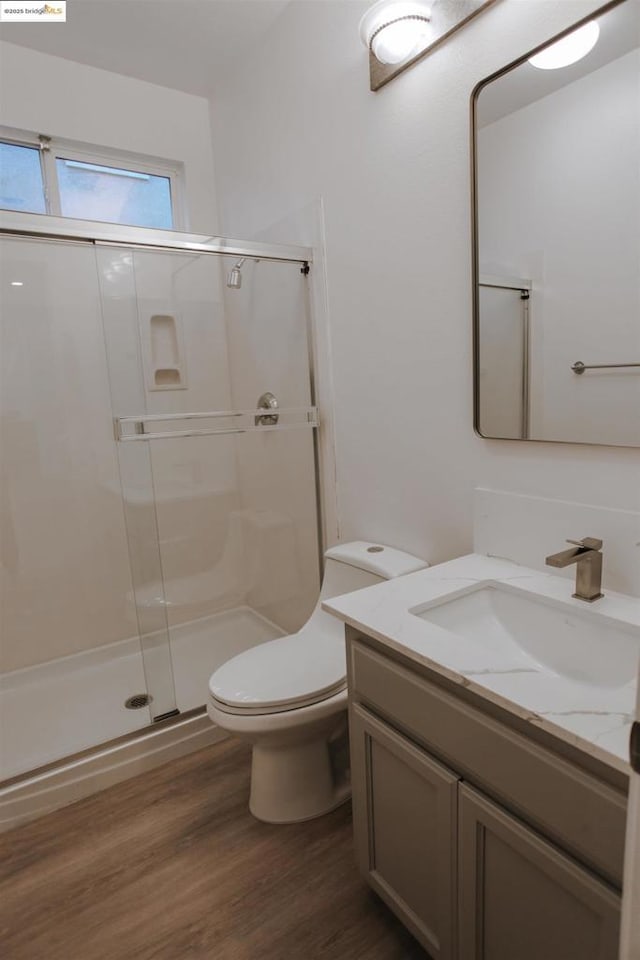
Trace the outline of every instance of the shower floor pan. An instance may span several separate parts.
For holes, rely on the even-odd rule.
[[[143,728],[151,723],[150,708],[126,709],[127,698],[146,691],[140,640],[133,638],[6,674],[0,678],[0,781],[20,775],[78,752]],[[177,707],[182,713],[203,705],[208,700],[208,677],[221,664],[238,653],[283,634],[282,630],[246,605],[170,628],[170,644]]]

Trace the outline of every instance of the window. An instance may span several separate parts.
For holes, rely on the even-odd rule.
[[[45,195],[39,148],[29,147],[6,142],[0,142],[0,207],[4,209],[18,210],[37,213],[46,213]]]
[[[132,225],[171,229],[173,225],[171,202],[171,186],[169,178],[130,170],[56,157],[56,169],[62,216],[84,219],[108,221]]]
[[[185,228],[178,205],[180,182],[179,171],[172,165],[104,150],[104,155],[93,154],[82,146],[11,131],[5,136],[0,128],[0,208],[128,225],[166,229]]]

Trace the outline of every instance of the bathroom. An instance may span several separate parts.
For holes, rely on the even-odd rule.
[[[248,812],[252,752],[246,742],[223,734],[205,712],[208,678],[230,658],[299,631],[312,611],[320,590],[322,554],[336,544],[386,545],[430,567],[402,566],[396,587],[439,577],[437,567],[477,553],[555,577],[576,615],[597,617],[616,592],[637,632],[640,585],[640,465],[637,374],[567,373],[568,389],[599,388],[597,406],[572,422],[566,393],[555,432],[534,440],[549,411],[533,398],[527,428],[510,434],[488,427],[474,381],[474,307],[483,274],[500,275],[497,252],[474,253],[473,197],[488,221],[480,121],[470,134],[471,99],[477,86],[604,8],[591,0],[505,0],[452,7],[485,7],[414,63],[374,91],[360,23],[373,4],[356,0],[139,0],[69,3],[65,23],[0,23],[0,142],[37,150],[45,175],[74,163],[121,167],[171,182],[172,214],[151,233],[79,208],[0,201],[3,358],[1,523],[2,577],[2,810],[4,955],[10,958],[185,957],[477,958],[530,960],[498,945],[475,948],[435,943],[358,873],[349,802],[299,824],[270,825]],[[640,361],[638,299],[608,313],[606,331],[567,345],[571,363]],[[576,566],[551,568],[544,559],[587,537],[602,539],[604,601],[572,601]],[[588,221],[597,254],[628,235],[620,278],[637,291],[637,197],[630,197],[625,220]],[[620,885],[599,861],[488,786],[483,791],[522,817],[619,901]],[[640,955],[630,896],[640,896],[638,870],[628,853],[621,947],[624,960]],[[532,323],[544,252],[536,238],[528,272]],[[616,150],[633,166],[637,121]],[[603,788],[621,793],[622,747],[616,740],[618,764]],[[354,647],[357,594],[341,611]],[[591,263],[582,267],[587,301],[599,295]],[[590,759],[580,774],[598,779],[604,761]],[[370,591],[382,610],[393,580]],[[431,745],[437,762],[456,770],[447,750]],[[618,315],[627,322],[624,345],[612,338]],[[633,28],[625,30],[625,57],[640,43]],[[578,183],[585,200],[603,197],[589,181]],[[187,419],[185,413],[223,411],[232,417]],[[489,83],[477,96],[477,112],[495,88]],[[610,938],[599,952],[580,956],[614,957]],[[638,12],[638,0],[608,7]],[[422,738],[400,723],[412,745]]]

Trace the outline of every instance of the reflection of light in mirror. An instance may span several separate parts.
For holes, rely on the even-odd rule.
[[[577,62],[589,53],[597,43],[600,31],[598,24],[594,20],[586,24],[529,59],[529,63],[536,68],[548,70],[561,68]]]
[[[22,281],[11,281],[11,286],[17,287],[21,287],[24,285]]]

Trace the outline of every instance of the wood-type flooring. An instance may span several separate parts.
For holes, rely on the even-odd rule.
[[[354,863],[349,803],[321,818],[297,825],[273,826],[257,822],[248,811],[250,752],[246,745],[227,740],[120,784],[0,836],[0,954],[4,960],[425,960],[425,953],[360,879]]]

